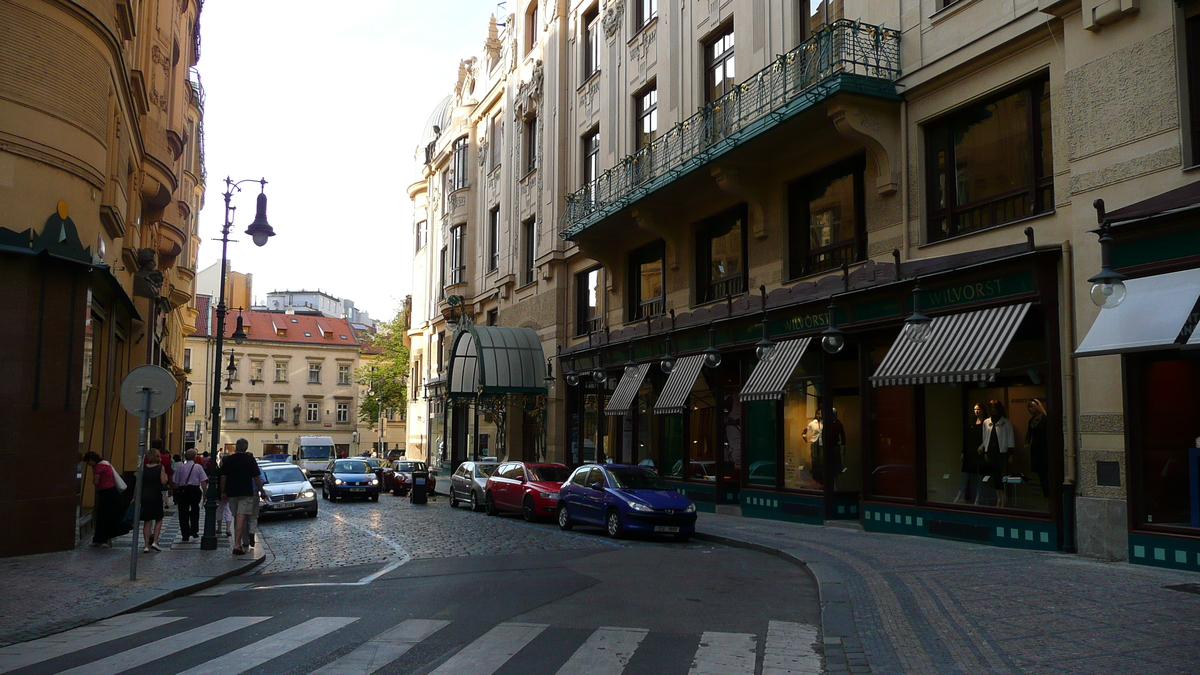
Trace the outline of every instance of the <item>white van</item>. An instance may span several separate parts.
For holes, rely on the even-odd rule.
[[[329,461],[335,458],[335,445],[331,436],[300,436],[295,441],[296,453],[292,455],[292,463],[304,470],[310,482],[315,485],[322,485],[324,473]]]

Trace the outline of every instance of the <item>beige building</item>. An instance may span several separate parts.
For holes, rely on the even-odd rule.
[[[5,555],[68,549],[90,531],[93,500],[90,476],[79,464],[80,454],[93,450],[122,470],[135,469],[139,428],[119,402],[118,388],[128,370],[148,362],[170,369],[184,390],[183,339],[194,330],[193,286],[197,251],[196,218],[204,200],[203,91],[195,67],[199,58],[199,2],[169,0],[66,2],[4,0],[0,5],[0,204],[0,286],[11,299],[44,299],[5,303],[0,364],[0,394],[12,417],[0,433],[0,458],[18,470],[30,462],[29,438],[38,438],[37,472],[46,478],[38,487],[6,491],[0,502],[8,516],[0,529]],[[173,408],[152,423],[151,433],[176,453],[183,447],[183,395]]]

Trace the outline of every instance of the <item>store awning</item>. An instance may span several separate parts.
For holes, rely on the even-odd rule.
[[[788,383],[812,338],[782,341],[775,345],[768,358],[757,363],[740,394],[742,402],[751,401],[780,400],[785,396]]]
[[[898,336],[874,375],[870,379],[873,386],[887,386],[982,381],[994,381],[1000,360],[1032,304],[1021,304],[937,317],[932,320],[930,338],[924,343],[912,342],[902,333]]]
[[[637,394],[651,366],[648,362],[636,366],[635,370],[623,374],[608,402],[604,411],[605,415],[614,416],[629,414],[634,406]]]
[[[694,386],[695,381],[703,366],[704,360],[704,355],[696,355],[678,359],[654,407],[654,414],[674,414],[683,413],[687,406],[688,398]]]
[[[1115,308],[1102,310],[1073,356],[1078,357],[1104,355],[1197,344],[1192,315],[1200,304],[1200,268],[1128,280],[1124,283],[1127,290],[1125,300]]]
[[[450,358],[448,378],[449,384],[448,394],[452,397],[507,393],[545,393],[544,378],[546,372],[540,339],[532,329],[472,325],[456,334]]]

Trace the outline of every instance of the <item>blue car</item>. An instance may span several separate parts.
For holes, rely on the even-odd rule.
[[[679,541],[686,541],[695,530],[696,508],[691,500],[676,491],[653,471],[641,466],[609,465],[585,465],[576,469],[562,486],[559,494],[558,523],[561,530],[570,530],[576,523],[602,526],[611,537],[618,538],[629,532],[671,534]]]
[[[335,501],[339,498],[356,497],[378,501],[380,493],[380,481],[371,465],[367,461],[361,459],[339,459],[331,461],[325,469],[325,479],[322,484],[322,492],[325,499]]]

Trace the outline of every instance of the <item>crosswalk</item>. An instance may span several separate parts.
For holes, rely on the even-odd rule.
[[[311,617],[230,616],[206,622],[157,610],[122,616],[39,640],[0,648],[0,674],[116,675],[134,670],[175,675],[238,675],[271,663],[270,669],[316,675],[373,675],[406,658],[403,672],[415,671],[432,675],[483,675],[534,670],[561,675],[633,675],[637,673],[704,675],[815,675],[823,672],[816,626],[771,619],[765,635],[709,631],[698,634],[656,633],[646,628],[602,626],[594,629],[560,628],[540,623],[505,622],[489,627],[437,619],[406,619],[385,628],[372,617],[315,616]],[[677,663],[664,662],[661,647],[652,661],[648,655],[638,660],[638,649],[650,641],[650,637],[676,645]],[[549,664],[546,654],[560,661]]]

